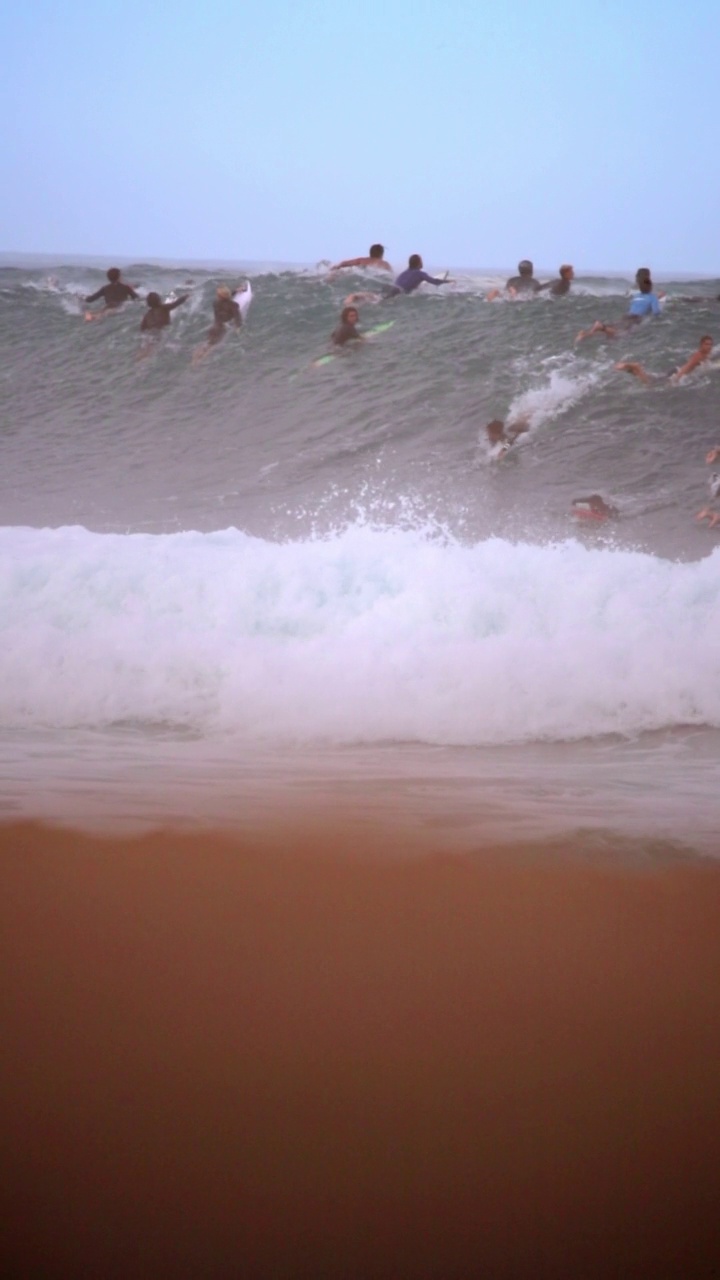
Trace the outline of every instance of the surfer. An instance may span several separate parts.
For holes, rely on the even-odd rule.
[[[336,346],[343,347],[348,341],[364,341],[363,335],[358,332],[357,327],[359,316],[357,309],[352,304],[344,307],[341,313],[340,321],[330,337],[330,341]]]
[[[434,278],[424,271],[422,259],[419,254],[414,254],[409,257],[408,267],[397,276],[393,284],[384,286],[381,294],[365,293],[358,293],[350,294],[345,300],[346,305],[358,302],[376,303],[396,297],[403,294],[409,295],[418,289],[422,283],[429,283],[437,287],[450,282],[447,271],[443,278]]]
[[[504,291],[512,298],[533,296],[543,288],[533,275],[533,263],[529,260],[521,260],[518,265],[518,275],[507,280]],[[487,295],[486,301],[493,301],[502,294],[500,289],[494,288]]]
[[[520,418],[515,422],[506,424],[501,420],[496,419],[489,422],[485,428],[491,448],[490,455],[493,460],[498,460],[505,456],[512,446],[516,443],[519,436],[529,431],[529,421]]]
[[[231,323],[238,329],[242,323],[242,317],[239,305],[233,298],[230,288],[221,285],[216,291],[216,298],[213,304],[214,322],[207,335],[207,342],[209,346],[215,345],[222,340],[226,332],[226,326]]]
[[[565,296],[570,291],[572,282],[574,278],[574,269],[572,265],[568,264],[560,265],[558,278],[554,280],[539,285],[537,292],[548,290],[553,297]]]
[[[345,268],[360,267],[371,267],[378,268],[392,272],[392,267],[384,258],[384,246],[380,244],[372,244],[369,250],[369,256],[344,260],[334,265],[330,269],[331,273]]]
[[[614,324],[608,324],[598,320],[589,329],[579,331],[575,341],[579,342],[589,337],[601,332],[611,339],[617,337],[619,332],[624,332],[638,324],[647,316],[651,315],[658,316],[661,310],[659,300],[653,289],[652,281],[648,278],[642,278],[639,284],[639,295],[633,298],[627,313],[620,321]]]
[[[578,518],[584,520],[590,520],[602,523],[611,518],[616,518],[619,514],[616,508],[606,503],[600,495],[594,494],[587,497],[576,498],[572,500],[571,513]]]
[[[159,295],[154,291],[147,295],[146,301],[148,309],[143,317],[141,324],[141,331],[155,334],[170,324],[170,313],[188,300],[189,295],[185,294],[170,302],[163,303]]]
[[[655,375],[645,370],[643,366],[636,362],[620,362],[615,365],[615,370],[624,371],[636,377],[648,385],[659,382],[669,380],[676,383],[706,362],[712,354],[713,348],[713,338],[706,334],[700,340],[698,348],[681,367],[677,368],[666,375]]]
[[[112,267],[106,272],[108,283],[94,293],[83,298],[86,303],[92,303],[102,298],[104,302],[104,309],[94,314],[90,312],[86,313],[86,319],[96,319],[108,312],[117,310],[124,303],[129,300],[139,300],[139,296],[133,288],[121,280],[121,271],[116,267]]]
[[[696,520],[700,521],[708,519],[708,528],[713,528],[720,524],[720,512],[714,505],[720,496],[720,474],[714,472],[710,477],[709,483],[710,493],[710,501],[697,513]],[[706,457],[706,464],[711,465],[720,460],[720,445],[708,450]]]

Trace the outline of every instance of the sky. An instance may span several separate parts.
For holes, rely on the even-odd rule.
[[[149,0],[33,0],[3,6],[0,16],[0,151],[6,183],[0,210],[0,251],[149,258],[313,262],[363,254],[377,240],[398,270],[415,251],[432,267],[513,267],[524,256],[546,270],[571,261],[579,275],[597,268],[720,275],[719,5],[716,0],[545,0],[488,0],[368,0],[352,6],[332,0],[177,0],[166,6]]]

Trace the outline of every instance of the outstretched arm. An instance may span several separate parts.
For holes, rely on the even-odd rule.
[[[677,382],[690,373],[700,364],[703,362],[703,357],[699,352],[695,352],[682,367],[679,368],[673,376],[673,381]]]
[[[84,300],[86,303],[90,303],[96,301],[103,296],[103,292],[104,286],[97,291],[91,295],[86,296]]]
[[[168,311],[172,311],[187,301],[190,294],[182,295],[182,296],[170,303],[166,304]]]

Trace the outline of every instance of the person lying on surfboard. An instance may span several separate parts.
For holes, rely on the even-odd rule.
[[[414,254],[409,257],[408,267],[396,277],[393,285],[383,286],[382,294],[367,293],[361,292],[349,295],[345,300],[346,306],[355,302],[364,302],[377,303],[404,294],[408,295],[414,292],[425,282],[438,286],[448,283],[453,283],[449,279],[447,271],[443,278],[434,278],[424,271],[422,259],[419,254]]]
[[[392,267],[388,262],[384,260],[384,246],[380,244],[370,245],[369,256],[344,260],[330,267],[330,272],[335,272],[344,268],[361,267],[365,267],[369,266],[389,271],[392,271]]]
[[[529,431],[529,423],[523,419],[519,419],[511,424],[506,425],[503,421],[495,419],[488,423],[485,428],[491,448],[490,455],[493,460],[498,460],[503,457],[516,442],[519,436]]]
[[[232,323],[235,328],[240,328],[242,321],[242,315],[238,303],[234,300],[230,289],[225,286],[219,286],[216,291],[216,298],[213,304],[214,322],[208,333],[207,338],[208,345],[214,345],[221,341],[225,335],[227,324]]]
[[[147,295],[146,303],[148,308],[141,323],[141,332],[157,332],[170,324],[170,313],[188,300],[189,295],[185,294],[170,302],[163,303],[159,295],[154,291]]]
[[[116,267],[111,267],[106,274],[109,282],[94,293],[83,298],[86,303],[91,303],[103,298],[104,306],[98,313],[87,312],[85,319],[95,319],[111,311],[115,311],[124,303],[129,300],[139,300],[139,295],[132,287],[121,280],[121,271]]]
[[[363,335],[358,332],[357,327],[359,316],[357,309],[352,306],[345,306],[341,313],[340,321],[330,337],[330,341],[336,346],[344,346],[347,342],[355,340],[364,341]]]
[[[705,334],[700,340],[698,348],[683,365],[665,375],[657,375],[647,372],[641,364],[634,362],[620,362],[615,365],[616,371],[624,371],[636,377],[648,385],[669,380],[677,383],[709,359],[713,350],[713,340],[711,336]]]
[[[617,517],[619,513],[616,508],[609,504],[599,495],[595,494],[585,497],[572,499],[571,514],[581,520],[587,520],[602,523],[609,519]]]
[[[659,299],[654,291],[652,281],[649,277],[639,279],[639,295],[633,299],[625,316],[612,325],[598,320],[589,329],[580,331],[575,339],[576,343],[601,332],[611,339],[617,337],[619,332],[625,332],[642,321],[648,315],[659,316],[661,312]]]

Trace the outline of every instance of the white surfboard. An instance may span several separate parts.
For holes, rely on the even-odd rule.
[[[245,319],[253,298],[253,294],[252,287],[249,281],[245,281],[244,285],[239,288],[233,295],[233,299],[239,306],[243,322]]]

